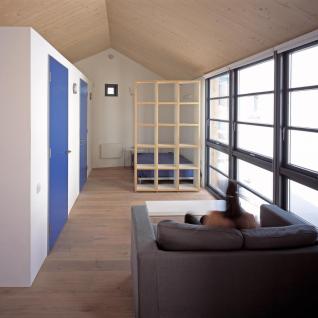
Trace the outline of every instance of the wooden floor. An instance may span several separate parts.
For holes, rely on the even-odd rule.
[[[7,318],[21,317],[26,318],[82,318],[86,317],[99,318],[122,318],[133,317],[133,308],[130,266],[130,209],[132,205],[143,204],[145,200],[162,200],[207,199],[211,198],[210,194],[204,190],[198,193],[133,193],[132,172],[129,168],[109,168],[93,170],[83,191],[80,195],[71,212],[69,220],[65,226],[54,248],[46,260],[31,288],[0,288],[0,318]]]

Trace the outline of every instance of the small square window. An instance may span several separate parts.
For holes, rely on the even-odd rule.
[[[118,96],[118,84],[105,84],[105,96]]]

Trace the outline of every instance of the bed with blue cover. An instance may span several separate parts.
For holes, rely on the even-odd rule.
[[[139,152],[138,155],[138,164],[154,164],[154,154],[150,152]],[[174,152],[166,152],[164,153],[158,153],[158,164],[174,164]],[[150,180],[154,178],[154,170],[138,170],[137,174],[139,180],[145,180],[149,179]],[[158,180],[170,180],[174,178],[174,170],[159,170],[158,175]],[[180,170],[179,175],[179,179],[187,179],[191,180],[194,176],[194,171],[190,169],[188,170]],[[190,160],[181,155],[180,154],[179,161],[180,164],[193,164]]]

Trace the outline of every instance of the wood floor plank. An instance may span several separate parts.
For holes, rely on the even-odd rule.
[[[147,200],[180,200],[211,199],[211,195],[205,190],[195,193],[133,193],[133,177],[132,170],[125,168],[106,168],[93,170],[83,191],[79,196],[70,214],[69,219],[53,249],[47,258],[35,280],[31,288],[0,288],[0,318],[103,318],[133,318],[132,284],[130,270],[130,211],[132,205],[143,204]],[[153,218],[154,223],[159,221],[163,218]]]

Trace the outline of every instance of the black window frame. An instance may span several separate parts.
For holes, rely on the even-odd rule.
[[[275,50],[272,56],[267,57],[227,71],[206,79],[206,157],[206,188],[216,197],[222,199],[225,195],[210,186],[209,173],[210,164],[209,149],[211,147],[229,154],[229,178],[237,181],[238,185],[244,188],[268,203],[273,203],[284,209],[288,209],[289,193],[288,184],[290,179],[291,180],[318,191],[318,173],[288,163],[289,139],[289,129],[294,129],[318,133],[318,129],[289,126],[289,95],[290,91],[310,89],[318,89],[318,85],[308,86],[293,88],[289,88],[290,76],[290,69],[289,60],[292,53],[300,50],[318,45],[318,40],[307,44],[298,46],[287,51],[279,53]],[[255,95],[263,92],[247,94],[238,94],[238,70],[263,62],[270,59],[274,59],[274,90],[267,93],[274,93],[274,110],[273,125],[265,125],[273,128],[273,158],[263,156],[259,154],[244,150],[237,147],[237,137],[238,111],[238,97],[242,96]],[[229,145],[225,145],[209,140],[210,133],[209,126],[210,115],[209,110],[210,105],[209,100],[210,89],[209,84],[210,79],[220,76],[226,73],[229,73],[230,80],[229,97]],[[237,180],[237,159],[243,160],[273,173],[273,201],[270,201],[259,193],[243,184]],[[212,167],[220,173],[220,171]]]
[[[234,75],[233,102],[234,113],[233,122],[233,157],[235,169],[234,170],[233,176],[236,181],[238,185],[244,188],[253,194],[257,196],[266,202],[273,203],[274,199],[274,192],[273,195],[273,200],[270,200],[264,196],[260,193],[249,187],[237,179],[237,174],[238,170],[237,166],[237,160],[242,160],[246,162],[273,173],[273,180],[274,178],[274,172],[273,165],[275,145],[274,133],[275,113],[275,61],[274,56],[270,56],[244,65],[233,70]],[[264,124],[248,123],[238,121],[238,98],[244,96],[251,96],[260,95],[263,94],[274,94],[273,117],[273,125]],[[239,78],[238,74],[240,70],[259,64],[263,63],[272,59],[274,63],[274,70],[273,74],[274,78],[274,89],[270,91],[263,91],[244,94],[239,94],[238,91],[239,82]],[[272,158],[259,154],[255,152],[249,151],[242,149],[237,146],[238,136],[238,124],[242,124],[242,123],[256,126],[260,126],[273,128],[273,156]],[[274,191],[274,184],[273,186],[273,193]]]
[[[318,83],[316,85],[297,87],[293,88],[289,87],[290,83],[290,54],[311,47],[318,46],[318,41],[313,41],[313,42],[293,48],[281,54],[281,60],[283,73],[282,80],[282,93],[283,97],[282,108],[282,130],[281,134],[282,150],[282,161],[279,170],[282,180],[282,197],[280,202],[280,206],[285,209],[289,209],[289,180],[293,181],[318,191],[318,173],[289,163],[289,130],[298,130],[318,133],[318,129],[289,126],[289,106],[290,108],[289,98],[290,92],[297,91],[303,91],[313,89],[318,89]]]
[[[236,68],[234,71],[236,73],[235,80],[235,90],[234,99],[235,105],[234,103],[235,110],[234,114],[235,114],[233,122],[234,126],[235,134],[235,139],[234,150],[237,155],[244,154],[251,156],[251,157],[259,159],[258,163],[265,169],[268,169],[269,166],[265,164],[263,166],[261,162],[264,161],[272,163],[274,155],[274,148],[273,151],[273,157],[267,157],[258,153],[240,148],[237,145],[238,137],[237,139],[238,131],[238,124],[257,126],[258,127],[266,127],[273,128],[274,132],[274,119],[273,124],[255,123],[239,121],[238,118],[238,99],[241,97],[263,95],[270,94],[274,94],[274,101],[275,99],[275,85],[272,91],[260,91],[251,93],[241,94],[238,93],[239,79],[238,75],[239,71],[252,66],[263,63],[267,61],[271,60],[275,63],[274,57],[273,56],[251,63],[247,64],[241,67]],[[274,105],[273,106],[273,120],[274,118]],[[274,70],[273,77],[275,72],[275,64],[274,66]],[[273,149],[274,147],[274,139],[273,141]],[[244,160],[246,159],[241,158]]]
[[[229,113],[230,111],[230,94],[231,96],[230,90],[231,84],[230,86],[231,78],[230,72],[226,71],[219,74],[208,79],[207,86],[208,91],[207,104],[207,126],[208,126],[206,138],[209,142],[220,146],[220,148],[225,147],[229,147],[230,143],[230,113],[229,115],[229,119],[227,120],[223,119],[211,118],[210,107],[210,101],[212,100],[216,100],[227,99],[229,103]],[[229,74],[229,95],[223,96],[214,97],[210,98],[210,80]],[[215,122],[228,123],[229,129],[228,133],[229,137],[229,141],[228,144],[226,144],[216,140],[210,139],[210,130],[211,122]]]
[[[206,79],[206,86],[205,84],[206,92],[206,140],[206,167],[205,172],[206,180],[206,184],[208,188],[215,196],[220,197],[224,197],[223,193],[222,193],[217,189],[209,186],[210,182],[210,169],[212,169],[219,173],[228,179],[231,178],[231,161],[230,152],[232,139],[231,134],[232,129],[231,124],[231,74],[228,70],[215,76]],[[210,98],[210,80],[216,78],[224,76],[224,75],[229,74],[229,96],[214,97]],[[216,119],[211,119],[210,108],[210,100],[218,100],[220,99],[228,99],[229,105],[229,113],[228,120]],[[211,121],[228,123],[228,130],[229,140],[228,144],[226,144],[216,140],[210,139],[210,123]],[[210,148],[211,148],[224,153],[229,156],[229,167],[227,175],[222,171],[216,167],[210,165]]]
[[[118,84],[105,84],[105,96],[108,97],[118,97]],[[110,88],[111,88],[115,91],[113,93],[109,93],[108,90]]]

